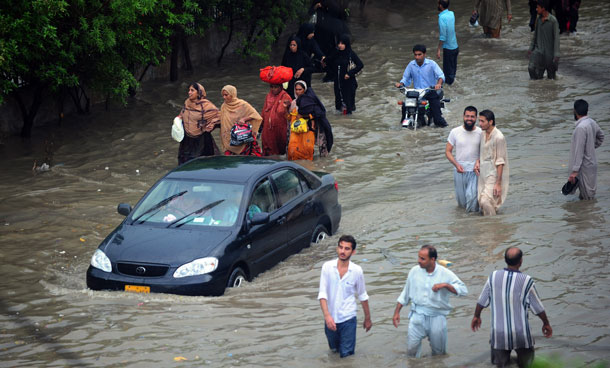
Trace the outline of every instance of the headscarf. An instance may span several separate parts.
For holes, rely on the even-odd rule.
[[[352,53],[350,37],[346,34],[342,34],[339,38],[338,42],[337,43],[341,42],[345,45],[345,49],[341,50],[337,49],[335,58],[337,62],[337,64],[346,64],[349,62],[351,51]]]
[[[299,54],[304,51],[301,50],[302,44],[302,39],[295,34],[292,34],[289,38],[287,42],[284,54],[282,60],[282,65],[289,66],[294,68],[292,64],[297,64],[299,59]],[[295,41],[297,45],[297,52],[292,52],[290,48],[291,41]]]
[[[307,83],[302,80],[299,80],[294,83],[295,88],[293,88],[293,93],[295,97],[292,101],[290,108],[290,112],[293,112],[291,111],[296,110],[298,113],[297,98],[296,91],[295,89],[297,84],[301,85],[304,89],[306,92],[307,90]]]
[[[302,116],[306,117],[311,114],[315,120],[318,129],[322,129],[326,137],[328,153],[330,152],[333,144],[333,135],[330,123],[326,117],[326,109],[311,87],[306,88],[304,94],[297,98],[297,103],[298,113]],[[294,83],[304,84],[305,82],[300,80]]]
[[[267,116],[279,114],[279,111],[274,114],[274,110],[284,110],[286,109],[282,109],[283,103],[280,101],[288,99],[292,100],[286,91],[282,88],[280,92],[276,95],[270,91],[266,96],[262,112],[262,114]],[[286,111],[282,111],[282,118]],[[265,120],[264,124],[268,123]]]
[[[346,83],[349,85],[355,83],[355,75],[364,67],[361,61],[353,51],[351,47],[350,35],[344,34],[339,37],[338,43],[340,42],[345,45],[345,49],[343,50],[336,49],[334,53],[329,59],[329,67],[333,72],[336,82],[338,81],[342,85]],[[356,68],[348,71],[350,60],[355,64]],[[346,82],[341,76],[346,74],[349,74],[351,78]]]
[[[197,99],[193,101],[189,98],[186,99],[181,113],[186,134],[191,137],[197,137],[204,133],[205,126],[209,123],[217,124],[220,120],[220,112],[216,106],[206,98],[207,94],[203,86],[199,83],[193,83],[192,86],[198,91]]]
[[[277,96],[271,89],[266,96],[263,108],[261,114],[263,118],[262,129],[262,137],[261,142],[264,155],[278,155],[286,153],[287,137],[288,128],[287,119],[287,114],[290,110],[283,103],[291,103],[292,99],[288,93],[279,85],[280,90]]]
[[[297,84],[301,85],[304,88],[305,92],[307,91],[308,87],[307,88],[307,84],[306,82],[302,80],[299,80],[295,82],[295,88]],[[294,91],[296,97],[296,90],[295,92]]]
[[[294,83],[296,79],[295,75],[299,69],[303,68],[303,71],[299,78],[311,85],[311,74],[313,70],[313,66],[310,57],[302,48],[302,41],[300,38],[293,34],[288,41],[281,65],[289,67],[293,70],[293,77],[289,82],[287,90],[291,97],[294,97],[293,93]],[[293,40],[297,43],[297,48],[296,52],[292,52],[290,48],[290,44]]]
[[[305,40],[309,34],[314,33],[315,33],[315,25],[311,23],[305,23],[300,26],[298,31],[297,36],[301,38],[301,40]]]
[[[248,120],[252,127],[252,131],[255,136],[258,132],[263,117],[247,102],[241,99],[237,98],[237,88],[231,85],[225,85],[221,91],[225,91],[233,97],[231,103],[223,102],[220,112],[221,130],[221,139],[223,150],[228,150],[238,155],[245,148],[245,144],[238,146],[231,146],[230,143],[231,129],[235,123],[244,118]]]

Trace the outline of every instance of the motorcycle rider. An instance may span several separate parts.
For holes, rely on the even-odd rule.
[[[430,88],[434,85],[434,90],[429,91],[425,96],[428,101],[430,110],[433,116],[434,122],[437,127],[445,127],[448,125],[442,116],[441,109],[441,89],[445,79],[444,73],[435,61],[426,58],[426,46],[422,44],[418,44],[413,47],[413,51],[415,59],[408,64],[404,72],[400,82],[394,85],[398,88],[408,86],[413,82],[413,88],[418,89]],[[403,104],[401,120],[405,123],[406,107]]]

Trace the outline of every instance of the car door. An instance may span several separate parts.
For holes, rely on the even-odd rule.
[[[280,207],[279,211],[285,218],[284,228],[286,233],[287,238],[286,249],[281,249],[282,257],[286,257],[297,252],[302,248],[309,245],[312,231],[316,224],[316,218],[314,208],[314,199],[313,192],[298,171],[291,168],[287,168],[275,172],[271,174]]]
[[[250,248],[248,252],[254,275],[265,270],[274,264],[274,257],[275,250],[282,247],[286,240],[286,234],[284,230],[285,217],[278,212],[278,205],[276,195],[271,181],[269,177],[264,177],[254,186],[249,200],[246,215],[247,222],[254,214],[264,212],[269,214],[269,220],[266,224],[253,225],[249,227],[248,235]]]

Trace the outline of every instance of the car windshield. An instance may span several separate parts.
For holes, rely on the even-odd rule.
[[[144,199],[131,215],[133,224],[159,224],[165,226],[178,222],[186,222],[182,225],[203,226],[233,226],[237,220],[243,192],[243,185],[218,182],[208,182],[171,179],[163,179]],[[183,219],[188,217],[188,221]]]

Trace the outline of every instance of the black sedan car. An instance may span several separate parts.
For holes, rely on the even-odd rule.
[[[93,255],[87,273],[87,286],[95,290],[119,290],[139,292],[163,292],[187,295],[222,295],[227,287],[237,287],[291,255],[335,232],[338,228],[341,216],[337,183],[331,174],[310,171],[294,163],[263,158],[236,156],[216,156],[192,160],[169,172],[151,188],[133,209],[127,204],[119,204],[117,211],[127,217],[101,244]]]

